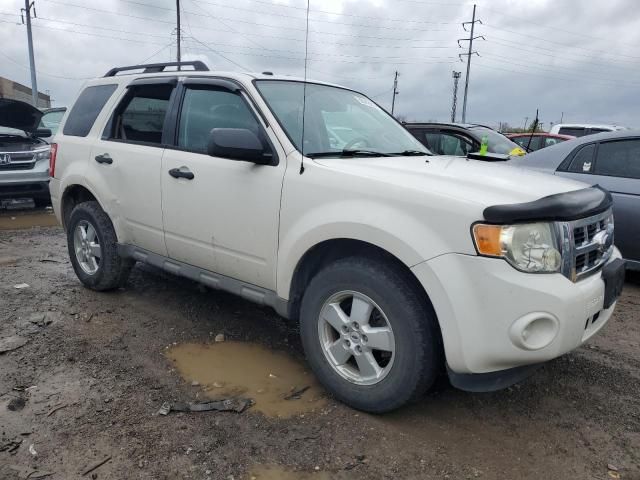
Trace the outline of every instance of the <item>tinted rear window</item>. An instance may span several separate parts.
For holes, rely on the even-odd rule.
[[[84,137],[88,135],[97,117],[107,101],[117,88],[116,84],[89,86],[82,92],[71,110],[63,129],[64,135]]]
[[[569,135],[577,137],[585,136],[587,132],[585,128],[581,127],[561,127],[558,133],[560,134]]]

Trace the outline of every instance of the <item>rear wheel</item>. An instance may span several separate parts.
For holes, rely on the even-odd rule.
[[[117,250],[117,238],[112,224],[108,216],[95,200],[78,204],[73,210],[68,223],[67,236],[68,248],[71,261],[76,274],[82,283],[89,288],[100,291],[114,289],[125,284],[134,262],[119,256]]]
[[[423,395],[433,383],[442,368],[442,352],[439,332],[435,317],[424,296],[406,274],[392,264],[361,258],[346,258],[327,266],[312,279],[303,297],[300,316],[302,341],[310,366],[322,384],[338,399],[355,408],[374,413],[381,413],[395,409]]]

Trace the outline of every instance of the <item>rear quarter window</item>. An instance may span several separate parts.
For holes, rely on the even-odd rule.
[[[86,137],[91,129],[97,117],[108,100],[117,88],[117,84],[109,84],[105,85],[88,86],[79,96],[71,110],[63,128],[64,135]]]

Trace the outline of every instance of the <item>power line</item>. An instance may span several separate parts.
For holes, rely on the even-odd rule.
[[[193,40],[202,45],[207,49],[215,54],[219,56],[236,66],[245,71],[249,71],[251,69],[248,69],[240,64],[229,58],[219,51],[213,49],[204,43],[200,41],[196,38],[195,37],[191,37]]]
[[[610,85],[623,86],[636,87],[640,86],[639,82],[637,83],[617,82],[612,80],[598,78],[581,75],[579,80],[589,80],[595,83],[599,83],[603,85]],[[538,70],[547,71],[553,73],[557,78],[561,78],[575,81],[576,76],[569,73],[558,72],[554,69],[548,69],[538,67],[532,70]],[[503,60],[501,60],[498,62],[521,67],[531,69],[530,65]]]
[[[560,31],[569,34],[582,37],[587,38],[598,40],[605,41],[610,44],[612,38],[597,37],[590,35],[585,34],[581,32],[577,32],[564,29],[559,27],[555,27],[546,25],[530,20],[530,18],[523,19],[522,17],[507,14],[502,11],[497,10],[490,8],[486,9],[490,11],[506,17],[517,19],[519,21],[525,21],[527,25],[533,25],[551,30]],[[620,43],[623,45],[627,45],[632,48],[636,49],[638,44]]]
[[[71,77],[63,76],[55,74],[48,73],[38,69],[37,73],[44,76],[68,80],[88,80],[94,77]],[[0,51],[0,55],[21,68],[27,70],[31,68],[22,64],[10,57]]]
[[[484,24],[484,26],[516,35],[534,39],[545,42],[560,46],[567,48],[576,49],[600,55],[605,55],[622,57],[640,60],[640,56],[629,55],[621,53],[612,53],[611,51],[595,50],[559,42],[553,41],[539,36],[522,33],[512,30],[499,27],[489,24]]]
[[[452,25],[458,22],[438,22],[384,17],[378,16],[370,16],[322,10],[311,9],[310,12],[338,16],[379,21],[400,22],[404,24],[410,23],[414,24],[433,25]],[[253,9],[240,7],[217,2],[201,0],[194,0],[194,2],[207,4],[215,6],[261,14],[287,18],[291,18],[304,21],[304,17],[295,16],[272,12],[257,12]],[[289,5],[271,3],[270,6],[275,6],[289,8],[300,9],[305,10],[301,7],[297,7]],[[342,24],[334,21],[315,18],[308,19],[311,21]],[[120,0],[132,3],[141,3],[134,0]],[[350,25],[358,26],[358,24],[345,24]],[[258,2],[262,4],[267,2]]]
[[[490,69],[525,75],[533,75],[545,78],[549,78],[559,80],[563,80],[568,82],[575,85],[576,78],[567,76],[568,77],[563,77],[555,75],[541,74],[536,72],[516,70],[499,67],[488,65],[486,65],[481,62],[480,61],[477,65],[481,67]],[[616,82],[616,86],[621,86],[632,88],[638,88],[639,85],[623,85]],[[595,81],[594,83],[598,83],[608,85],[612,85],[612,83],[608,82]],[[485,62],[488,59],[484,59]],[[585,79],[588,81],[590,79]]]

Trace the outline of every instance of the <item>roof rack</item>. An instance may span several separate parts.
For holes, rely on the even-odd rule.
[[[103,77],[112,77],[121,72],[135,70],[144,69],[142,73],[154,73],[163,72],[166,67],[180,67],[189,66],[193,67],[193,71],[209,71],[209,68],[201,61],[188,61],[184,62],[172,62],[148,64],[136,65],[121,67],[117,67],[113,68],[106,73]]]

